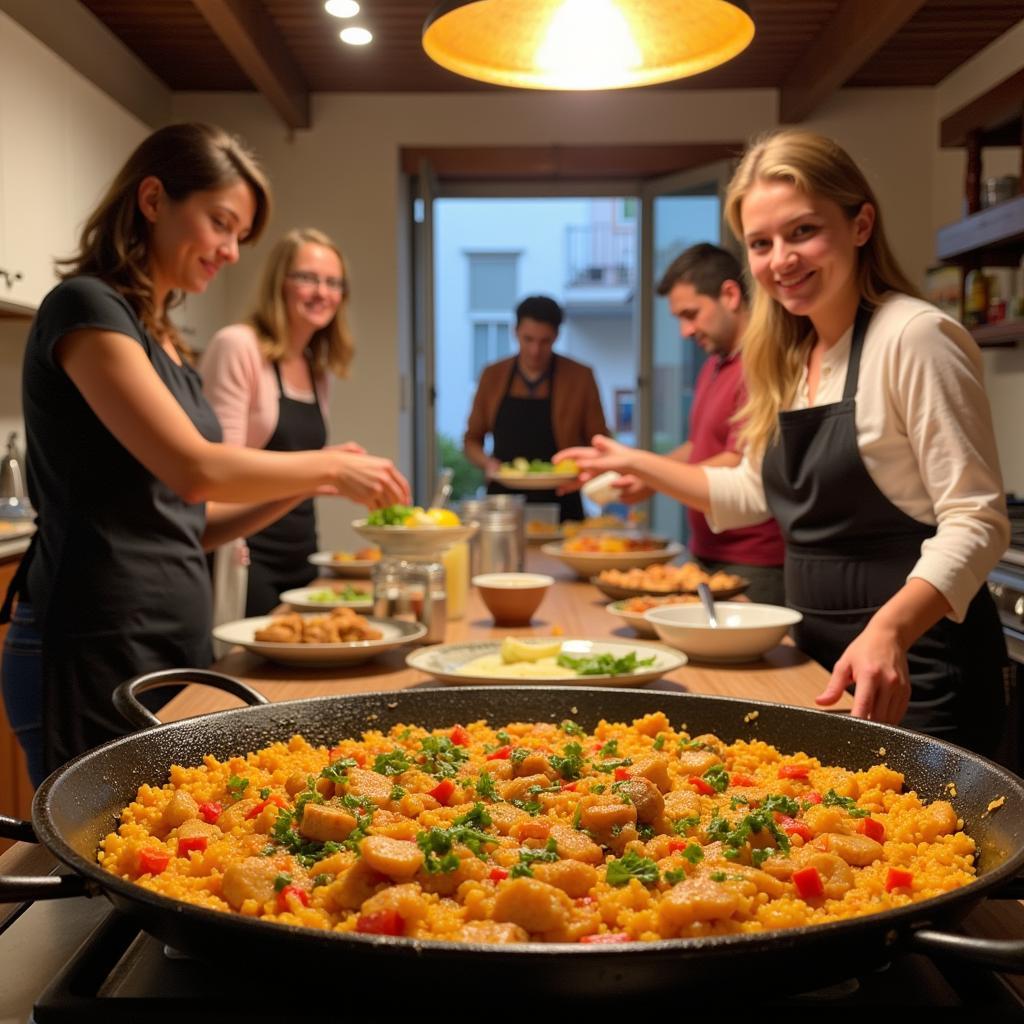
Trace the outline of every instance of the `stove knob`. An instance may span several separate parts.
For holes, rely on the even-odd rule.
[[[1014,611],[1016,615],[1024,617],[1024,596],[1019,596],[1014,605]]]

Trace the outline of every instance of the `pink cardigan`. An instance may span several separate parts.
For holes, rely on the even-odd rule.
[[[203,380],[203,389],[222,426],[225,443],[262,449],[273,435],[279,416],[279,394],[277,380],[273,367],[262,355],[254,328],[240,323],[227,326],[215,334],[200,358],[199,371]],[[324,419],[328,424],[328,376],[323,373],[316,376],[316,394]]]

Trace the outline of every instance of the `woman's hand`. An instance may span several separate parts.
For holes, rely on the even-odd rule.
[[[552,462],[556,464],[567,459],[573,459],[580,467],[580,481],[584,482],[605,471],[613,470],[622,473],[629,472],[637,454],[636,450],[602,435],[597,435],[593,437],[591,446],[578,446],[565,449],[553,455]]]
[[[827,687],[815,700],[820,705],[832,705],[838,700],[846,688],[852,683],[855,687],[852,716],[889,724],[898,724],[906,711],[910,696],[909,674],[906,650],[900,643],[896,632],[872,621],[862,633],[850,644],[836,663]]]
[[[372,509],[382,508],[394,504],[411,504],[411,492],[408,482],[389,459],[358,452],[338,451],[339,462],[335,487],[338,493]]]

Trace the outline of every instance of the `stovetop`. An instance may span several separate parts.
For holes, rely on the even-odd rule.
[[[0,1017],[43,1024],[76,1024],[82,1022],[169,1024],[216,1022],[220,1024],[260,1024],[302,1018],[373,1020],[401,1016],[411,1020],[448,1012],[493,1020],[546,1018],[592,1012],[636,1014],[653,1008],[654,998],[588,1002],[584,991],[564,999],[539,998],[496,984],[493,1004],[460,1000],[459,977],[439,976],[437,991],[431,995],[401,986],[401,979],[346,975],[343,960],[332,978],[275,970],[273,963],[255,963],[245,970],[180,957],[101,900],[70,900],[64,907],[36,904],[0,938],[0,957],[7,968],[16,962],[6,956],[12,941],[21,944],[38,940],[39,921],[55,941],[62,937],[53,924],[75,904],[93,929],[74,955],[66,954],[60,974],[33,996],[32,1016]],[[720,1018],[729,1007],[755,1010],[758,1018],[772,1020],[800,1013],[825,1014],[830,1021],[888,1020],[885,1010],[928,1010],[930,1021],[1024,1021],[1024,994],[1004,976],[982,968],[939,962],[914,954],[898,954],[886,967],[826,988],[788,997],[762,990],[724,992],[706,1000],[682,997],[687,1012],[705,1010]],[[737,979],[742,980],[742,962],[737,961]]]

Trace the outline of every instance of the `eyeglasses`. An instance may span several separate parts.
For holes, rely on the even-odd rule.
[[[322,284],[327,290],[344,294],[346,290],[346,285],[343,278],[335,277],[322,277],[316,273],[308,271],[295,271],[287,274],[286,278],[304,286],[315,288]]]

